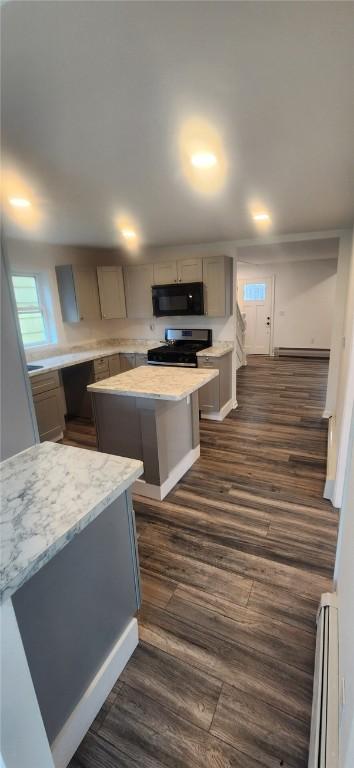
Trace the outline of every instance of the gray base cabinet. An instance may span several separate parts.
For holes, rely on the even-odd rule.
[[[40,439],[41,441],[50,440],[58,440],[62,438],[65,425],[65,402],[63,394],[63,390],[58,371],[36,376],[31,379],[31,385],[34,405]]]
[[[203,387],[199,391],[199,407],[201,411],[210,412],[219,412],[227,402],[229,402],[232,396],[232,354],[231,352],[220,358],[216,358],[205,356],[198,357],[198,368],[210,368],[219,370],[219,376]]]

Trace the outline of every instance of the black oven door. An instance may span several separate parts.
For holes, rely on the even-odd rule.
[[[165,285],[157,285],[152,287],[152,294],[154,317],[169,316],[198,315],[204,315],[203,282],[195,282],[193,283],[181,283]]]

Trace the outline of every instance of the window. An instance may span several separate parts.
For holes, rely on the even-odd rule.
[[[49,343],[48,327],[45,307],[41,300],[41,294],[38,275],[28,274],[26,275],[13,275],[12,278],[21,332],[24,345],[28,346],[43,345]]]
[[[249,283],[244,285],[244,295],[243,297],[244,301],[265,301],[266,297],[266,283]]]

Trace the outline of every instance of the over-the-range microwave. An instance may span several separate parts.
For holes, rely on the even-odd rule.
[[[152,286],[152,293],[153,311],[155,317],[168,316],[197,315],[204,315],[204,307],[203,286],[203,282],[195,282],[191,283],[176,283],[164,285],[156,285]]]

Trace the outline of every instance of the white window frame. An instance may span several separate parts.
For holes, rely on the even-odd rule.
[[[38,307],[33,305],[33,309],[27,311],[40,311],[42,315],[45,332],[45,339],[38,342],[26,343],[25,342],[22,336],[21,329],[20,330],[22,341],[26,349],[49,346],[52,342],[51,338],[50,329],[49,313],[46,305],[44,295],[43,277],[40,272],[23,270],[17,270],[11,274],[12,277],[31,277],[35,279],[38,298]],[[18,318],[20,317],[20,313],[17,304],[14,288],[12,285],[14,293],[16,307]]]

